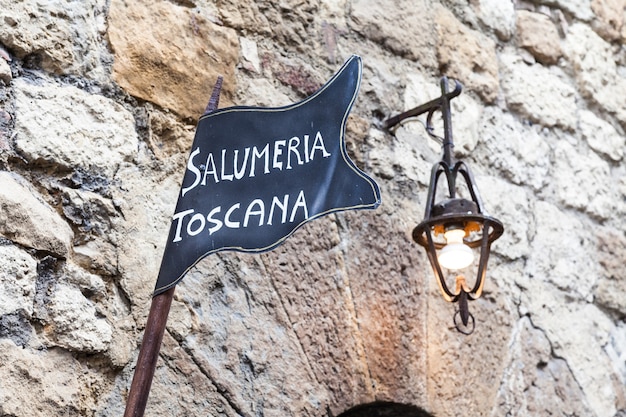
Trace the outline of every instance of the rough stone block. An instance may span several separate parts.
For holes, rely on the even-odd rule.
[[[12,72],[10,67],[6,60],[0,58],[0,80],[2,80],[5,84],[9,84],[12,79]]]
[[[472,155],[477,162],[486,161],[505,178],[515,184],[529,187],[536,191],[540,191],[548,180],[547,175],[549,171],[551,162],[550,157],[551,150],[547,140],[539,134],[535,128],[530,128],[512,114],[503,111],[495,107],[489,107],[484,110],[483,116],[479,123],[478,132],[479,141]]]
[[[609,164],[591,151],[586,153],[580,151],[575,147],[564,141],[560,141],[555,145],[554,156],[555,160],[550,182],[546,188],[555,195],[563,206],[575,208],[588,213],[592,216],[601,219],[608,219],[615,210],[619,199],[617,193],[611,185],[612,175]],[[568,172],[568,168],[585,166],[584,173],[580,171]]]
[[[601,119],[590,111],[580,110],[580,131],[582,138],[586,140],[590,147],[601,155],[609,158],[613,161],[618,162],[622,160],[626,147],[626,139],[624,135],[619,133],[611,124]]]
[[[235,84],[234,70],[239,58],[238,38],[234,30],[210,22],[186,8],[166,1],[151,2],[146,0],[138,1],[115,0],[109,5],[108,34],[114,53],[113,77],[118,84],[132,95],[173,111],[186,118],[197,120],[203,113],[218,75],[224,76],[222,104],[227,104],[232,98]]]
[[[400,1],[386,0],[382,1],[366,0],[357,0],[350,3],[351,28],[362,34],[367,38],[381,44],[397,54],[418,62],[422,66],[432,68],[436,66],[436,58],[433,53],[436,42],[436,34],[431,23],[432,15],[431,8],[426,0],[414,1]]]
[[[562,55],[562,51],[560,45],[560,38],[556,27],[549,17],[543,14],[520,10],[517,14],[517,25],[516,38],[518,45],[529,50],[539,63],[548,65],[555,64]]]
[[[493,102],[496,98],[499,90],[498,67],[495,42],[484,34],[469,28],[461,22],[448,10],[440,6],[435,9],[435,19],[438,36],[437,51],[440,70],[445,74],[461,81],[467,89],[476,93],[484,100],[489,103]]]
[[[554,355],[550,341],[546,336],[545,331],[534,326],[530,318],[522,317],[516,324],[513,332],[512,349],[510,353],[511,361],[503,377],[493,415],[546,415],[577,414],[582,413],[590,415],[594,414],[585,401],[583,392],[579,386],[566,361]]]
[[[549,69],[539,65],[526,65],[518,57],[509,55],[501,55],[500,60],[501,68],[502,86],[508,106],[532,121],[548,127],[559,126],[572,131],[576,126],[577,116],[576,91],[573,86]]]
[[[320,2],[311,2],[300,0],[286,0],[279,2],[268,0],[260,0],[253,2],[233,2],[229,0],[216,0],[219,15],[225,26],[235,29],[242,33],[248,33],[261,34],[265,36],[271,36],[275,44],[287,49],[296,51],[300,54],[310,51],[313,39],[319,39],[320,33],[319,28]]]
[[[107,58],[108,53],[101,43],[104,31],[106,2],[102,0],[55,2],[42,3],[36,0],[0,0],[0,43],[4,44],[19,58],[33,60],[45,70],[58,74],[79,74],[94,79],[103,80],[105,71],[103,63]]]
[[[38,250],[51,253],[58,257],[64,258],[69,255],[73,237],[73,232],[69,226],[29,185],[25,179],[17,175],[4,171],[0,171],[0,234],[9,239],[21,245]]]
[[[528,259],[526,271],[529,276],[550,284],[578,300],[587,300],[591,294],[597,279],[599,266],[589,254],[594,252],[595,242],[585,231],[585,225],[575,213],[565,213],[559,210],[558,206],[538,200],[535,204],[535,232],[531,241],[531,253]]]
[[[76,170],[81,169],[110,178],[122,162],[131,160],[137,154],[138,140],[133,116],[119,104],[102,96],[89,94],[75,87],[68,86],[62,87],[51,84],[43,86],[30,83],[22,78],[14,82],[16,93],[16,108],[18,112],[16,119],[16,147],[32,164],[57,167],[64,170]]]
[[[478,17],[485,25],[493,30],[500,40],[507,41],[511,38],[514,32],[515,28],[516,13],[513,0],[479,0],[477,4],[478,13]]]
[[[111,325],[97,313],[95,304],[84,297],[79,288],[59,282],[54,288],[45,306],[48,317],[45,321],[44,334],[51,346],[60,346],[68,350],[87,353],[105,352],[111,342],[112,330]]]
[[[47,415],[51,416],[70,415],[84,415],[87,411],[81,403],[78,393],[80,386],[87,381],[80,381],[81,374],[86,371],[70,353],[54,350],[39,352],[17,346],[10,341],[0,339],[0,362],[11,366],[4,366],[0,368],[0,379],[4,388],[0,391],[0,415],[29,416]]]
[[[626,6],[626,1],[622,0],[591,0],[591,8],[596,18],[592,22],[592,26],[594,29],[600,36],[609,41],[619,41],[622,37],[622,32],[624,21],[624,13]]]
[[[595,303],[600,306],[614,312],[619,316],[626,317],[626,275],[623,271],[623,261],[626,257],[626,238],[624,234],[614,229],[605,227],[598,230],[597,237],[597,248],[602,268],[602,274],[594,291],[595,299]]]
[[[566,39],[565,53],[573,68],[577,84],[583,97],[591,100],[609,113],[615,115],[622,125],[626,127],[626,95],[614,93],[618,91],[626,91],[626,81],[620,74],[620,70],[612,51],[611,45],[602,39],[588,26],[581,24],[574,24],[569,28]]]
[[[318,305],[314,296],[293,298],[290,294],[311,288],[310,283],[295,274],[291,277],[276,273],[278,266],[261,260],[255,261],[245,256],[225,253],[218,257],[208,258],[191,271],[177,289],[180,298],[193,307],[193,329],[183,342],[194,361],[238,410],[240,415],[259,413],[266,415],[294,414],[313,417],[320,414],[331,392],[324,389],[319,381],[340,377],[343,364],[335,359],[334,345],[338,331],[331,326],[338,323],[330,316],[322,320],[310,321],[306,313],[311,309],[323,308],[326,304]],[[314,343],[318,337],[333,337],[323,344]],[[289,287],[283,289],[284,278],[289,278]],[[336,368],[332,370],[327,366],[331,361]],[[284,366],[285,360],[294,366]],[[273,270],[270,276],[265,268]],[[351,354],[340,350],[343,355]],[[343,341],[336,341],[344,347]],[[261,397],[266,399],[259,403]]]
[[[581,387],[585,401],[596,414],[611,416],[615,414],[620,404],[620,398],[624,398],[626,390],[619,380],[615,379],[613,373],[601,370],[611,367],[611,359],[604,347],[608,344],[613,322],[593,304],[574,301],[547,283],[535,281],[522,295],[522,304],[527,307],[534,325],[543,330],[550,341],[555,355],[564,359],[568,364],[576,381]]]
[[[492,252],[500,255],[505,258],[513,260],[528,257],[531,251],[528,237],[533,235],[535,226],[532,207],[526,190],[495,177],[476,176],[476,180],[479,192],[485,204],[487,213],[501,221],[505,226],[505,233],[492,245]],[[520,218],[525,219],[520,222]]]
[[[37,276],[37,261],[25,252],[12,245],[5,244],[0,247],[0,339],[6,338],[12,340],[16,345],[24,347],[28,343],[34,331],[30,322],[32,318]]]
[[[169,175],[159,178],[155,178],[148,167],[123,166],[115,177],[120,186],[112,189],[113,198],[117,203],[121,216],[112,219],[113,237],[117,245],[116,251],[119,271],[121,275],[120,283],[131,304],[139,307],[132,310],[138,323],[145,322],[151,294],[154,289],[170,224],[171,216],[173,215],[182,177],[182,167],[167,160],[161,167],[169,166],[169,170],[181,173],[180,175]],[[160,190],[156,194],[153,190]]]

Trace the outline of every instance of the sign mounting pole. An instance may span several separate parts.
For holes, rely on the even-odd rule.
[[[155,371],[170,309],[176,287],[172,285],[170,289],[153,297],[136,366],[127,401],[124,417],[143,417],[145,411],[152,381]],[[223,79],[220,75],[217,80],[204,114],[217,110]]]

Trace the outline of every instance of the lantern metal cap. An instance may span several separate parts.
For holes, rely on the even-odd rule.
[[[481,246],[482,234],[486,231],[489,245],[503,234],[504,228],[502,223],[496,218],[478,213],[470,212],[464,213],[444,212],[444,213],[425,219],[416,226],[412,233],[413,240],[420,245],[427,249],[429,245],[428,240],[425,234],[428,229],[433,231],[436,235],[443,234],[447,229],[452,227],[465,229],[466,234],[465,244],[472,248]],[[445,242],[437,241],[432,241],[436,250],[440,249],[445,246]],[[464,200],[467,202],[475,204],[468,200]]]
[[[475,214],[479,212],[478,206],[475,202],[462,198],[456,198],[452,199],[446,199],[434,205],[432,212],[432,215],[436,217],[441,216],[445,216],[469,214]]]

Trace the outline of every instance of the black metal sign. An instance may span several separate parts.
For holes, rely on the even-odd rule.
[[[347,118],[358,92],[362,70],[361,58],[353,56],[343,66],[319,91],[301,102],[280,108],[238,107],[225,108],[203,116],[199,122],[180,192],[155,290],[155,296],[177,284],[188,270],[206,255],[225,250],[231,250],[256,253],[274,249],[303,224],[326,214],[343,210],[377,208],[381,201],[379,188],[373,180],[355,166],[346,153],[344,136]]]

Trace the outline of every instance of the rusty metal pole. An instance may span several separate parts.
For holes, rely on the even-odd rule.
[[[166,326],[167,319],[176,287],[172,287],[171,289],[163,293],[153,297],[140,351],[130,389],[125,412],[123,417],[142,417],[144,414],[152,381],[155,371],[160,349]]]
[[[136,366],[127,401],[124,417],[143,417],[156,367],[170,309],[173,298],[175,286],[165,292],[153,297]],[[223,78],[219,76],[204,114],[215,111],[218,107]]]

